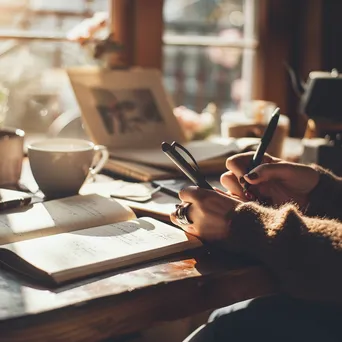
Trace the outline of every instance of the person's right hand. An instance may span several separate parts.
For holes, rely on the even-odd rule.
[[[277,206],[290,202],[298,204],[302,210],[308,205],[308,195],[318,183],[319,179],[319,173],[311,166],[300,164],[287,162],[280,159],[265,155],[262,164],[249,172],[247,172],[249,164],[255,153],[249,152],[235,155],[227,159],[226,166],[229,171],[225,173],[221,176],[221,183],[228,191],[242,199],[246,199],[246,194],[243,190],[245,181],[251,185],[248,190],[251,195],[249,199],[258,199],[269,204]]]

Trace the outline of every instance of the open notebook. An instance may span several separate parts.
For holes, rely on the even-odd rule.
[[[106,70],[93,67],[68,68],[67,72],[80,107],[87,132],[95,143],[107,146],[113,161],[120,160],[121,164],[110,163],[111,170],[123,173],[125,166],[128,170],[132,166],[136,169],[131,172],[131,176],[137,175],[142,180],[149,180],[149,171],[152,179],[171,178],[176,166],[161,152],[161,143],[165,141],[169,142],[176,141],[188,149],[194,156],[204,172],[224,172],[225,158],[239,150],[233,139],[228,143],[222,143],[207,141],[188,142],[173,112],[173,106],[163,86],[160,71],[151,69],[121,70]],[[167,175],[156,172],[152,169],[144,168],[144,176],[140,176],[137,170],[139,164],[171,170],[171,174]],[[134,164],[124,163],[122,161],[127,161]]]
[[[132,210],[116,201],[94,194],[89,195],[80,195],[36,204],[18,211],[8,211],[0,215],[0,262],[21,273],[50,285],[57,285],[102,272],[129,266],[201,246],[200,240],[174,227],[151,218],[145,217],[137,219]]]

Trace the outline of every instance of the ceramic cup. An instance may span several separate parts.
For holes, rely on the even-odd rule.
[[[23,157],[23,150],[25,133],[22,130],[14,128],[0,128],[0,186],[11,185],[17,184],[20,178],[21,174],[22,165]]]
[[[85,181],[89,176],[97,174],[103,167],[108,159],[109,154],[105,146],[100,145],[96,145],[89,141],[79,139],[59,138],[55,138],[33,143],[28,146],[28,156],[32,173],[40,189],[46,197],[51,198],[71,196],[77,194]]]

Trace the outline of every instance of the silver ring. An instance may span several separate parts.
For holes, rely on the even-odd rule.
[[[189,221],[187,214],[188,214],[188,208],[190,207],[191,203],[187,203],[183,205],[180,205],[177,207],[176,214],[175,213],[178,222],[182,225],[189,225],[193,223],[190,219]]]

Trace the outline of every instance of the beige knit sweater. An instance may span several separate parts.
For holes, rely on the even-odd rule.
[[[239,205],[232,219],[230,236],[226,243],[226,247],[231,251],[246,254],[258,259],[270,269],[278,281],[283,291],[295,297],[342,304],[342,179],[316,166],[316,168],[320,173],[320,181],[310,195],[310,204],[304,214],[294,204],[287,204],[277,209],[264,207],[258,204],[249,202]]]

